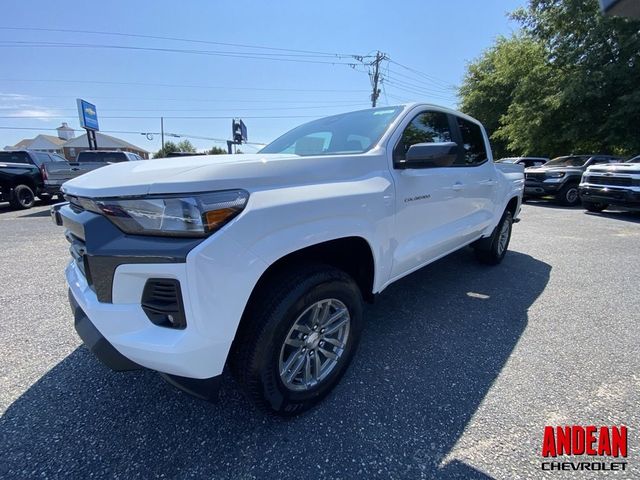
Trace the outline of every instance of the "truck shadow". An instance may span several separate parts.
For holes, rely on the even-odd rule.
[[[525,254],[510,251],[501,266],[488,268],[475,263],[471,251],[466,248],[390,286],[366,312],[367,324],[357,356],[340,385],[319,407],[300,417],[285,421],[264,416],[252,409],[231,380],[225,381],[219,404],[209,404],[190,397],[164,384],[153,372],[114,373],[99,364],[82,346],[44,375],[9,407],[0,421],[3,450],[0,477],[22,476],[28,471],[30,476],[112,477],[225,478],[447,478],[486,479],[490,476],[456,459],[444,461],[506,363],[527,324],[527,310],[545,288],[552,267]]]

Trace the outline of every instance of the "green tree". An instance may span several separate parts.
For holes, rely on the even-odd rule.
[[[164,147],[157,151],[153,156],[153,158],[163,158],[167,157],[170,153],[172,153],[180,151],[180,150],[176,144],[170,141],[166,141],[168,142],[165,142]]]
[[[207,154],[212,155],[226,154],[229,152],[225,149],[217,146],[213,146],[211,149],[206,152]]]
[[[186,139],[177,143],[169,141],[165,142],[164,147],[154,154],[152,158],[164,158],[168,156],[172,153],[178,152],[182,152],[195,153],[196,149],[195,148],[190,141]]]
[[[196,151],[195,147],[193,145],[189,140],[186,139],[181,141],[177,144],[177,146],[180,152],[195,153]]]
[[[640,21],[606,16],[600,13],[597,0],[530,0],[528,6],[513,13],[512,17],[522,25],[521,32],[511,39],[500,38],[495,45],[469,66],[460,92],[462,109],[477,117],[486,124],[499,154],[543,154],[590,153],[594,152],[628,154],[640,151],[640,137],[637,133],[640,114]]]

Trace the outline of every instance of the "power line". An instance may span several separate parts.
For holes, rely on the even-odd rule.
[[[166,132],[165,135],[175,137],[181,137],[205,140],[213,141],[222,143],[226,143],[227,139],[193,135],[191,134]],[[160,132],[146,132],[134,131],[112,130],[100,130],[101,133],[123,134],[144,135],[160,135]],[[17,130],[40,131],[56,131],[56,128],[26,127],[22,127],[0,126],[0,130]],[[243,142],[243,144],[259,146],[263,146],[267,143],[261,142]]]
[[[439,98],[446,99],[455,99],[457,95],[453,94],[449,94],[431,90],[417,85],[411,84],[407,82],[401,81],[394,78],[387,78],[386,83],[391,86],[401,87],[411,91],[411,92],[424,95],[428,95]]]
[[[449,96],[445,96],[423,91],[420,91],[412,88],[408,88],[400,85],[392,81],[385,81],[386,85],[391,87],[402,91],[408,93],[422,97],[426,96],[448,101],[455,100],[455,97]]]
[[[55,115],[11,115],[9,116],[0,116],[1,119],[65,119],[73,117],[73,115],[67,115],[63,116]],[[187,120],[208,119],[227,119],[225,120],[236,118],[235,116],[162,116],[166,119],[183,119]],[[278,119],[301,118],[317,118],[317,115],[289,115],[287,116],[243,116],[242,119]],[[161,116],[102,116],[101,114],[100,119],[157,119]]]
[[[358,101],[357,99],[331,100],[282,100],[278,99],[274,100],[262,99],[234,99],[226,97],[222,99],[181,98],[157,97],[144,97],[136,96],[130,97],[108,96],[98,96],[90,95],[90,99],[121,100],[161,101],[195,102],[198,103],[260,103],[286,104],[322,104],[328,106],[340,106],[346,104],[352,104]],[[16,102],[27,102],[42,98],[52,98],[67,99],[75,101],[78,95],[73,96],[67,95],[31,95],[26,98],[14,100]],[[0,98],[4,94],[0,94]]]
[[[432,83],[426,81],[415,76],[409,76],[395,70],[388,69],[386,73],[391,74],[395,77],[401,77],[405,81],[409,81],[415,83],[424,87],[425,88],[440,91],[444,93],[452,92],[457,90],[456,88],[446,87],[441,87]]]
[[[353,54],[315,51],[311,50],[292,49],[286,48],[271,47],[260,45],[238,44],[234,43],[220,42],[197,39],[193,39],[177,37],[136,34],[129,33],[71,29],[44,28],[36,27],[18,27],[0,26],[0,30],[29,31],[40,31],[64,33],[76,33],[96,35],[102,35],[160,40],[166,40],[202,44],[236,47],[288,52],[333,56],[356,57],[359,55]]]
[[[14,41],[6,41],[0,44],[0,47],[19,48],[29,48],[33,47],[46,48],[78,48],[101,49],[131,50],[136,51],[149,51],[167,53],[178,53],[200,55],[250,59],[255,60],[266,60],[288,62],[339,65],[353,66],[356,64],[330,60],[317,60],[258,56],[261,55],[277,55],[275,54],[269,54],[245,53],[239,52],[235,53],[215,51],[178,49],[154,47],[140,47],[123,45],[103,44],[78,44],[59,42]]]
[[[359,103],[333,105],[314,105],[308,106],[286,107],[260,108],[236,108],[232,107],[221,109],[196,109],[192,108],[172,109],[158,109],[130,108],[100,108],[100,112],[186,112],[225,112],[232,111],[236,112],[243,111],[263,111],[296,110],[304,110],[308,109],[354,107],[367,105],[369,104],[361,102]],[[57,111],[68,111],[77,112],[77,108],[63,108],[45,105],[38,105],[37,109],[49,109]],[[0,107],[0,111],[5,110],[25,109],[18,107]]]
[[[436,84],[438,84],[442,87],[447,88],[449,87],[456,88],[455,85],[449,83],[439,79],[433,76],[420,71],[402,64],[393,60],[389,59],[389,62],[416,74]]]
[[[36,79],[2,78],[0,81],[5,82],[24,82],[47,83],[68,83],[91,84],[117,85],[130,86],[180,88],[215,89],[253,91],[261,91],[288,92],[286,93],[296,92],[311,93],[309,92],[326,93],[359,93],[368,92],[368,90],[340,89],[299,89],[277,88],[251,87],[234,87],[224,86],[196,85],[153,83],[133,82],[123,82],[96,80],[80,80],[58,79]]]

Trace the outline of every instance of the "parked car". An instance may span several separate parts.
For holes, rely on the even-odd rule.
[[[522,165],[524,168],[537,167],[542,166],[550,160],[544,157],[508,157],[497,160],[497,162],[502,163],[510,163]]]
[[[585,209],[591,212],[600,212],[606,209],[611,205],[630,210],[640,210],[640,155],[622,163],[590,166],[583,175],[579,190],[582,203]]]
[[[524,180],[523,169],[517,165],[494,163],[485,129],[478,121],[458,112],[422,103],[357,111],[320,119],[291,130],[255,154],[198,156],[151,162],[142,169],[127,162],[112,165],[67,182],[63,188],[69,202],[52,208],[53,220],[65,227],[72,255],[66,274],[77,333],[98,358],[116,370],[147,368],[161,372],[171,383],[205,398],[214,395],[226,364],[250,398],[267,411],[286,416],[300,413],[320,401],[337,384],[354,354],[363,327],[363,299],[369,301],[395,281],[456,250],[472,244],[479,260],[492,265],[503,261],[520,208]]]
[[[130,152],[110,150],[86,150],[79,152],[76,161],[65,164],[48,165],[47,170],[47,175],[50,183],[54,183],[59,186],[66,181],[96,169],[115,163],[144,160],[140,156],[134,153]]]
[[[9,201],[12,207],[26,209],[33,206],[37,197],[44,201],[49,201],[55,195],[59,194],[59,184],[48,180],[48,169],[50,165],[61,165],[65,167],[68,165],[65,158],[57,154],[27,150],[16,150],[14,151],[0,151],[0,201]]]
[[[605,155],[571,155],[556,158],[539,167],[525,169],[525,198],[552,196],[563,205],[574,206],[580,202],[578,187],[583,173],[589,166],[601,164],[617,163],[621,161],[620,157]]]

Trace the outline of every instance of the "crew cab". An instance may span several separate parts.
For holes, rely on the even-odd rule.
[[[611,205],[630,210],[640,210],[640,155],[624,163],[590,166],[583,175],[582,180],[579,186],[580,198],[585,209],[591,212],[600,212],[606,209]]]
[[[65,272],[77,333],[100,360],[117,370],[144,368],[159,371],[169,382],[203,398],[213,398],[225,366],[229,367],[248,396],[264,410],[287,417],[314,406],[336,385],[353,356],[365,322],[362,305],[397,280],[454,251],[472,245],[480,261],[495,265],[504,259],[520,207],[524,181],[522,166],[494,163],[486,132],[479,122],[459,112],[423,103],[355,111],[316,120],[291,130],[255,154],[200,156],[115,164],[67,182],[63,187],[68,202],[52,207],[54,221],[65,228],[72,258]]]
[[[13,208],[27,209],[33,206],[37,197],[44,201],[49,201],[54,195],[59,194],[60,183],[53,183],[49,181],[47,168],[51,165],[67,165],[66,159],[58,154],[28,150],[13,150],[11,151],[0,151],[0,201],[8,201]]]
[[[60,185],[69,179],[77,177],[91,171],[116,163],[143,160],[140,156],[134,153],[116,150],[85,150],[78,153],[76,161],[70,162],[63,164],[50,165],[47,169],[47,175],[50,183]]]
[[[555,158],[540,167],[525,169],[525,198],[552,196],[561,204],[569,206],[579,205],[580,200],[578,188],[583,173],[589,166],[602,164],[617,163],[621,161],[620,157],[605,155],[571,155]]]

